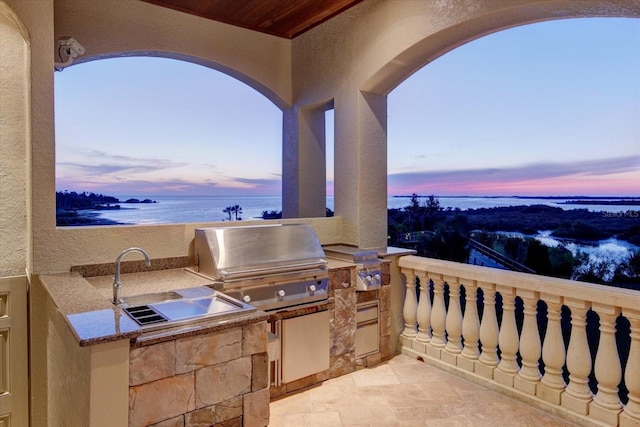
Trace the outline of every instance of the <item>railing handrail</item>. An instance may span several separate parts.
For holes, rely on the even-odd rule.
[[[635,290],[551,277],[466,264],[411,255],[399,257],[399,267],[408,268],[430,272],[444,276],[478,282],[491,283],[498,285],[503,285],[542,293],[589,301],[596,301],[603,304],[607,304],[630,310],[640,310],[640,292]]]

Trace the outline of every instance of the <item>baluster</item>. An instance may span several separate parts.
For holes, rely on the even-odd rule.
[[[502,297],[502,310],[503,308],[502,320],[499,331],[499,347],[501,351],[501,359],[496,370],[494,372],[494,379],[499,383],[513,388],[513,380],[519,369],[517,362],[518,340],[518,335],[515,317],[515,289],[511,287],[503,286],[498,285],[496,291],[500,293]]]
[[[487,378],[493,378],[493,371],[500,361],[497,355],[498,335],[498,325],[495,307],[495,285],[490,283],[482,282],[478,282],[478,286],[483,290],[483,313],[480,325],[480,340],[482,347],[482,351],[478,360],[475,364],[474,369],[480,376]]]
[[[537,395],[542,399],[556,405],[560,404],[561,395],[565,388],[566,384],[562,375],[562,369],[564,365],[566,356],[565,347],[561,327],[561,309],[563,302],[562,297],[550,294],[542,294],[541,297],[547,304],[547,320],[548,320],[542,353],[543,360],[545,365],[545,373],[537,389]]]
[[[431,311],[431,302],[429,292],[430,281],[426,272],[417,272],[420,282],[420,296],[417,309],[418,332],[416,340],[422,343],[428,343],[431,339],[431,327],[430,323]],[[423,352],[426,352],[426,347],[424,347]]]
[[[629,355],[625,369],[625,385],[629,391],[628,396],[629,399],[620,418],[620,427],[628,427],[640,425],[640,310],[625,309],[622,314],[629,320],[631,332],[630,336],[631,340]]]
[[[600,338],[594,366],[594,371],[598,384],[598,389],[590,405],[589,412],[590,416],[612,425],[618,425],[618,415],[623,410],[618,394],[618,387],[622,378],[622,370],[615,338],[615,321],[621,310],[616,307],[596,303],[592,303],[592,308],[600,317]]]
[[[429,275],[434,285],[434,298],[431,316],[432,334],[433,334],[427,352],[430,355],[435,358],[440,359],[441,350],[445,347],[446,343],[445,326],[446,328],[446,311],[444,297],[444,281],[441,275]]]
[[[480,325],[477,308],[477,286],[475,281],[465,281],[461,278],[461,282],[465,289],[465,309],[462,324],[462,333],[464,340],[464,346],[460,358],[458,358],[458,366],[470,372],[474,372],[474,362],[479,358],[479,347],[478,345]]]
[[[457,365],[457,359],[462,350],[462,323],[463,319],[460,301],[460,284],[457,277],[446,277],[446,281],[449,286],[449,305],[446,316],[446,331],[448,340],[444,351],[441,355],[442,360],[451,365]]]
[[[569,345],[567,355],[567,366],[569,373],[569,383],[562,397],[561,405],[570,409],[577,413],[587,415],[589,404],[592,398],[592,394],[589,388],[587,378],[591,370],[592,364],[587,340],[586,327],[586,314],[590,306],[589,302],[566,297],[565,304],[571,309],[571,332]]]
[[[525,290],[518,290],[517,294],[522,298],[524,306],[524,317],[522,331],[520,338],[520,354],[522,358],[522,365],[520,371],[514,381],[515,388],[532,395],[536,395],[536,388],[541,376],[539,368],[539,361],[541,353],[541,344],[537,321],[537,305],[539,298],[539,293]]]
[[[403,311],[404,322],[405,326],[402,335],[407,338],[414,338],[416,335],[416,328],[417,306],[415,287],[416,285],[414,270],[402,268],[401,271],[406,277],[406,290]]]

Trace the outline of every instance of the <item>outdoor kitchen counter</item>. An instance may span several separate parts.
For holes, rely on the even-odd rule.
[[[196,335],[213,331],[262,321],[268,318],[267,314],[261,311],[240,314],[229,318],[202,320],[187,325],[173,326],[157,330],[145,332],[119,308],[112,304],[113,290],[113,275],[84,278],[78,272],[38,275],[39,280],[70,327],[81,347],[90,346],[125,339],[134,339],[144,345],[165,341],[180,336]],[[184,268],[121,274],[122,297],[173,290],[210,284],[212,281]],[[330,271],[347,270],[354,275],[353,263],[329,259],[328,266]]]
[[[50,296],[56,307],[68,323],[80,346],[85,347],[103,343],[127,339],[144,342],[145,345],[181,337],[200,334],[267,320],[267,315],[261,311],[243,313],[231,317],[204,319],[185,324],[145,332],[119,308],[112,304],[111,299],[113,295],[112,276],[104,276],[85,278],[75,272],[39,276],[39,280]],[[123,284],[122,291],[123,296],[127,296],[186,288],[209,284],[211,281],[182,268],[167,270],[162,270],[139,273],[122,274],[121,279]]]

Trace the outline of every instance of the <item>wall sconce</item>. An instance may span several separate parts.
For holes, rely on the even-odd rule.
[[[86,50],[79,42],[72,37],[65,36],[67,37],[61,37],[58,41],[57,57],[54,66],[54,71],[62,71],[66,67],[72,64],[73,60],[78,56],[84,54]],[[66,59],[62,58],[66,57]]]

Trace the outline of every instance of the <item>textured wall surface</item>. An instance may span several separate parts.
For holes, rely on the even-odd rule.
[[[28,194],[28,170],[29,118],[28,114],[29,102],[28,58],[29,52],[26,29],[19,23],[16,16],[4,3],[0,3],[0,78],[0,243],[0,277],[24,275],[29,255],[29,242],[27,212]]]

